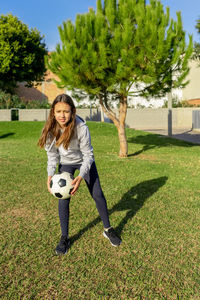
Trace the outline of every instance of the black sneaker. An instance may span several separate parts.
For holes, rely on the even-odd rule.
[[[67,253],[70,245],[70,241],[67,237],[63,236],[62,235],[60,241],[55,250],[56,254],[59,255],[63,255]]]
[[[120,239],[116,234],[113,228],[112,227],[107,230],[109,231],[105,231],[104,229],[103,236],[109,239],[111,244],[116,247],[120,245],[121,244],[121,240]]]

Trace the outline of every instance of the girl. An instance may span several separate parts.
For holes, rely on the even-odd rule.
[[[101,188],[98,174],[95,163],[89,130],[85,122],[80,117],[76,115],[76,110],[72,98],[65,94],[61,94],[56,97],[52,105],[48,119],[44,127],[40,138],[38,144],[41,148],[45,148],[48,157],[47,168],[48,175],[47,182],[47,187],[50,193],[50,182],[52,177],[56,171],[57,163],[59,172],[70,172],[73,176],[77,168],[79,171],[79,175],[74,179],[72,183],[74,187],[71,193],[72,197],[76,193],[82,180],[84,179],[91,195],[95,202],[98,211],[104,226],[103,236],[108,238],[113,246],[120,246],[121,241],[110,224],[109,220],[106,200]],[[70,199],[59,199],[58,207],[61,230],[62,235],[60,241],[55,250],[57,255],[66,254],[70,245],[68,234],[69,216],[69,207]]]

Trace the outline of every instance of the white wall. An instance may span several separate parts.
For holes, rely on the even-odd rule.
[[[128,127],[138,129],[166,129],[168,125],[168,109],[166,108],[150,109],[152,108],[147,108],[143,109],[127,109],[126,126]],[[200,111],[200,108],[172,108],[172,120],[174,128],[192,128],[192,113],[195,109]],[[48,116],[49,110],[45,109],[20,109],[19,112],[19,121],[45,121]],[[92,111],[89,109],[77,109],[77,114],[85,120],[87,121],[91,120],[91,116],[93,121],[101,121],[101,113],[100,109],[92,109]],[[0,121],[11,121],[11,110],[0,110]],[[111,121],[107,118],[105,118],[106,123]]]
[[[11,121],[11,111],[8,109],[0,109],[0,121]]]

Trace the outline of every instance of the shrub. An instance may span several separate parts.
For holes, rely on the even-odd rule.
[[[184,107],[199,107],[199,105],[191,104],[186,100],[181,101],[177,101],[177,99],[172,99],[172,106],[173,108]],[[165,101],[163,107],[163,108],[167,108],[168,106],[168,101]]]
[[[50,106],[47,99],[41,100],[35,99],[37,100],[27,100],[23,98],[21,98],[17,95],[13,95],[4,91],[0,90],[0,109],[9,109],[13,108],[26,109],[31,109],[46,108],[50,108]]]

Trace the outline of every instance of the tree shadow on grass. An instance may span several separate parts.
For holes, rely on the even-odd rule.
[[[11,132],[6,134],[0,135],[0,139],[6,138],[10,136],[16,134],[13,132]]]
[[[120,211],[126,211],[126,215],[125,216],[115,228],[119,236],[122,232],[124,227],[128,222],[128,221],[132,219],[139,209],[143,206],[145,201],[161,188],[166,182],[168,178],[168,177],[164,176],[162,177],[161,177],[150,180],[145,181],[140,183],[135,186],[132,187],[129,191],[124,194],[119,202],[112,207],[109,211],[109,215],[110,215],[115,212]],[[101,220],[99,216],[91,222],[86,226],[79,231],[78,233],[71,237],[71,244],[72,244],[76,241],[87,231],[91,228],[98,224]]]
[[[131,137],[130,136],[127,140],[128,143],[140,144],[144,147],[140,150],[134,153],[128,155],[128,157],[132,156],[136,156],[142,153],[151,149],[165,147],[171,146],[190,147],[198,146],[198,145],[193,143],[181,140],[170,138],[166,136],[157,134],[148,134],[144,135],[139,135]]]
[[[142,153],[143,152],[156,148],[156,146],[144,145],[146,146],[142,146],[144,147],[140,150],[132,154],[128,154],[128,157],[135,156],[136,156]]]

